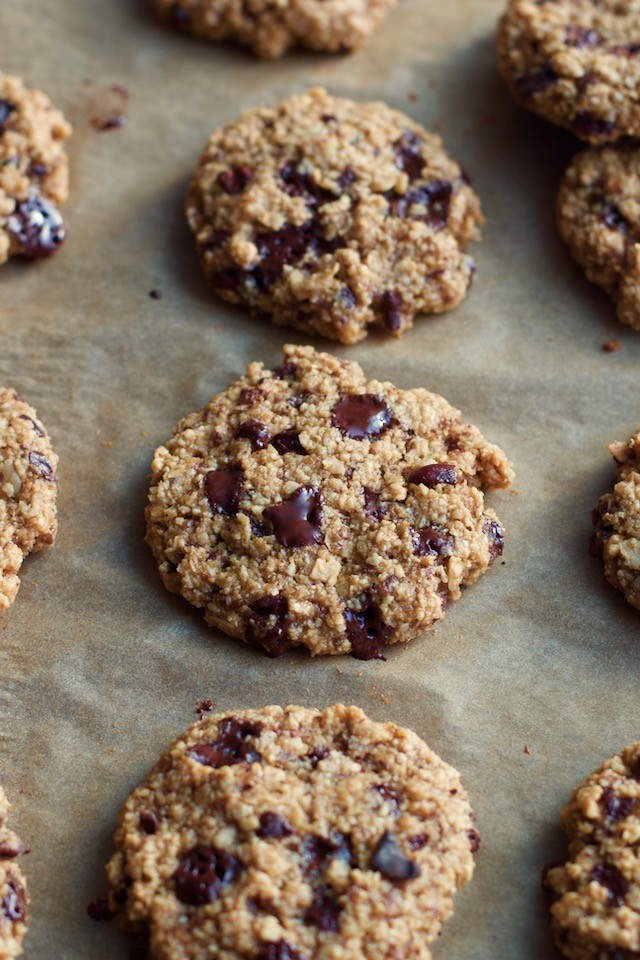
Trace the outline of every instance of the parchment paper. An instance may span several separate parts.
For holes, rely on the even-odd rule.
[[[0,778],[13,804],[11,821],[31,851],[23,860],[32,900],[26,960],[118,960],[128,951],[114,924],[99,925],[86,918],[86,902],[107,892],[103,875],[118,807],[165,747],[193,721],[196,701],[211,697],[222,710],[274,702],[324,706],[337,701],[359,704],[374,717],[410,726],[461,773],[476,809],[482,841],[475,878],[462,894],[434,954],[442,960],[545,960],[556,955],[548,940],[546,902],[539,888],[540,867],[564,852],[557,814],[573,786],[612,753],[638,737],[638,614],[603,579],[601,564],[587,554],[590,509],[612,481],[612,462],[603,444],[628,437],[640,424],[638,392],[639,335],[616,323],[611,303],[583,278],[555,233],[553,207],[558,178],[578,144],[568,135],[515,107],[495,74],[494,35],[502,0],[403,0],[362,52],[342,58],[300,53],[275,63],[260,63],[238,49],[204,44],[161,28],[144,4],[132,0],[5,0],[0,9],[0,66],[47,92],[74,124],[68,242],[53,259],[33,265],[12,263],[0,269],[0,383],[16,387],[39,410],[60,456],[59,536],[54,549],[26,561],[18,601],[0,617],[1,732]],[[389,650],[387,663],[291,655],[274,662],[206,627],[198,611],[164,591],[144,539],[143,513],[151,453],[182,416],[196,409],[256,358],[276,365],[285,341],[310,342],[359,361],[369,376],[440,392],[511,456],[517,471],[516,491],[489,497],[509,531],[505,557],[451,608],[435,633]],[[472,248],[479,268],[471,295],[455,312],[421,320],[400,342],[373,335],[353,349],[306,339],[222,305],[204,287],[181,208],[186,185],[208,133],[244,108],[277,100],[320,82],[338,95],[385,100],[441,134],[448,149],[471,175],[487,216],[483,243]],[[90,125],[90,97],[115,83],[130,93],[123,128],[99,133]],[[613,336],[622,344],[618,353],[604,353],[600,345]]]

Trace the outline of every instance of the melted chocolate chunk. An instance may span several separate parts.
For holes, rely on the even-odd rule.
[[[399,140],[394,143],[396,158],[396,165],[407,174],[410,180],[416,179],[421,175],[425,162],[419,151],[423,140],[413,132],[406,131]]]
[[[305,912],[304,917],[305,924],[313,925],[322,931],[337,932],[339,928],[340,915],[342,908],[329,888],[324,888],[317,892],[315,898]]]
[[[609,229],[615,230],[621,232],[626,232],[629,226],[629,222],[614,204],[607,203],[604,206],[599,218]]]
[[[139,822],[141,830],[148,835],[153,835],[157,832],[159,825],[159,820],[152,812],[143,811],[139,817]]]
[[[66,229],[63,218],[56,206],[37,191],[32,188],[26,200],[17,203],[14,212],[7,217],[5,224],[7,230],[16,239],[24,255],[32,259],[44,258],[55,252],[64,242],[66,235]]]
[[[327,758],[329,755],[329,750],[323,746],[316,747],[307,755],[310,760],[312,769],[315,769],[320,761]]]
[[[497,521],[493,519],[484,524],[483,531],[489,542],[489,563],[492,564],[496,558],[502,556],[504,549],[505,538],[503,529]]]
[[[439,484],[455,485],[457,481],[454,465],[446,463],[433,463],[415,469],[411,471],[407,478],[407,483],[418,484],[422,484],[428,487],[432,488]]]
[[[295,265],[310,248],[318,256],[336,250],[342,243],[341,237],[330,241],[325,237],[320,223],[310,220],[299,226],[289,224],[278,230],[256,234],[255,241],[260,257],[260,263],[248,272],[260,290],[266,290],[281,276],[284,265]]]
[[[565,42],[570,46],[580,48],[598,46],[603,43],[603,37],[597,30],[581,28],[573,24],[569,24],[565,29]]]
[[[294,379],[297,377],[298,369],[297,365],[293,362],[287,362],[273,371],[273,375],[276,379],[287,380]]]
[[[364,507],[365,512],[368,517],[379,522],[388,514],[388,504],[381,500],[380,494],[367,487],[363,487]]]
[[[50,481],[53,479],[53,469],[47,458],[40,454],[35,452],[29,452],[28,457],[28,461],[36,470],[43,479]]]
[[[401,295],[395,291],[386,291],[380,298],[380,308],[382,315],[383,321],[387,329],[391,331],[397,331],[402,326],[402,313],[403,301]]]
[[[113,920],[114,914],[109,906],[108,900],[103,898],[99,898],[87,904],[86,911],[89,918],[95,922],[109,922]]]
[[[250,420],[240,425],[236,432],[235,437],[239,439],[243,438],[249,440],[253,450],[257,450],[262,449],[266,446],[268,438],[268,432],[265,426],[257,420]]]
[[[217,181],[223,190],[230,195],[237,195],[243,192],[245,188],[250,182],[253,176],[253,171],[245,164],[240,166],[232,167],[220,173],[217,178]]]
[[[372,394],[358,394],[344,397],[335,404],[331,413],[332,424],[339,429],[342,434],[351,439],[356,439],[360,440],[379,436],[387,430],[391,422],[392,416],[390,408],[382,397]]]
[[[290,648],[291,642],[288,636],[288,624],[289,604],[287,598],[280,593],[275,596],[267,596],[252,603],[251,608],[252,612],[248,620],[247,639],[259,646],[270,656],[274,658],[281,656]]]
[[[469,839],[471,852],[475,854],[479,848],[481,842],[479,833],[475,829],[471,828],[472,829],[467,830],[467,836]]]
[[[280,940],[280,941],[264,944],[259,949],[256,960],[305,960],[302,954],[296,949],[286,940]]]
[[[41,180],[50,172],[50,168],[38,162],[31,162],[28,167],[27,174],[31,179]]]
[[[337,859],[344,860],[352,866],[354,861],[351,840],[349,836],[338,831],[333,831],[330,837],[325,837],[313,835],[308,835],[303,844],[303,851],[306,869],[311,872],[323,873],[331,860]]]
[[[303,197],[307,206],[311,207],[320,206],[337,198],[330,190],[320,187],[309,174],[300,171],[295,163],[289,162],[280,169],[279,174],[282,190],[289,195]]]
[[[299,409],[303,403],[308,402],[311,396],[310,391],[305,390],[295,394],[289,399],[288,403],[291,407],[295,409]]]
[[[385,194],[393,215],[404,218],[409,216],[418,221],[426,223],[436,231],[444,229],[447,224],[453,187],[449,181],[443,180],[438,180],[412,191],[399,195],[392,191]],[[413,214],[413,209],[416,205],[426,208],[424,213]]]
[[[186,9],[178,2],[171,3],[168,13],[169,23],[174,29],[181,30],[187,30],[190,25],[190,17]]]
[[[454,540],[453,536],[447,533],[443,533],[438,527],[432,526],[428,526],[424,528],[412,530],[412,540],[415,553],[420,556],[440,556],[447,557],[451,555],[454,544]]]
[[[606,815],[612,822],[617,822],[629,816],[635,809],[637,805],[637,799],[633,797],[618,796],[615,792],[612,787],[608,786],[603,789],[602,800]]]
[[[299,434],[293,429],[289,429],[281,432],[277,434],[269,441],[274,447],[279,454],[283,455],[286,453],[295,453],[299,455],[306,455],[307,453],[299,438]]]
[[[286,819],[278,813],[268,811],[261,814],[259,818],[259,827],[257,831],[257,835],[263,838],[275,838],[277,839],[293,835],[295,831]]]
[[[344,189],[353,184],[357,180],[357,176],[351,167],[347,166],[339,176],[337,180],[338,186]]]
[[[13,859],[20,855],[24,850],[21,844],[17,845],[13,845],[6,842],[0,842],[0,859]]]
[[[257,752],[251,739],[259,734],[261,730],[261,724],[243,721],[234,716],[223,718],[218,724],[218,737],[215,741],[197,744],[187,751],[187,755],[201,764],[215,768],[234,765],[243,762],[251,763],[261,761],[261,755]]]
[[[349,286],[345,286],[340,290],[338,295],[341,302],[341,306],[347,309],[352,309],[356,306],[357,300],[353,291]]]
[[[241,863],[229,853],[207,844],[197,844],[183,856],[173,875],[176,896],[183,903],[194,906],[204,905],[217,899],[220,890],[236,879],[242,868]]]
[[[248,387],[241,390],[238,396],[238,404],[249,406],[258,402],[265,397],[264,391],[258,387]]]
[[[263,516],[272,523],[275,535],[280,544],[286,547],[297,547],[306,546],[323,541],[323,535],[321,531],[322,517],[322,498],[319,490],[314,487],[300,487],[286,500],[276,505],[266,508],[263,512]]]
[[[412,836],[408,839],[407,843],[409,847],[412,851],[418,850],[424,848],[428,843],[430,838],[428,834],[420,834]]]
[[[375,784],[373,788],[388,805],[392,813],[396,814],[399,812],[400,800],[400,793],[388,783]]]
[[[385,831],[378,842],[373,853],[371,861],[371,869],[378,871],[388,879],[396,881],[414,878],[421,874],[421,870],[418,864],[406,857],[403,853],[396,839],[389,831]]]
[[[225,469],[217,470],[208,472],[204,479],[205,492],[212,512],[229,516],[237,513],[238,503],[244,481],[244,474],[238,466]]]
[[[571,123],[571,129],[580,136],[589,138],[608,139],[611,135],[613,131],[613,125],[610,121],[598,118],[588,111],[575,115]]]
[[[13,922],[24,921],[26,913],[26,901],[24,889],[17,877],[9,875],[6,882],[7,890],[0,906],[1,911],[6,918]]]
[[[391,628],[385,623],[376,604],[372,601],[369,595],[365,595],[362,599],[362,607],[358,612],[347,607],[344,611],[347,636],[351,644],[351,653],[355,658],[363,660],[378,659],[385,660],[382,650],[391,632]]]
[[[620,872],[614,865],[605,863],[595,865],[591,873],[591,878],[606,888],[608,892],[609,901],[616,906],[622,905],[629,888],[628,882]]]
[[[516,79],[515,84],[515,89],[518,96],[523,100],[527,101],[536,93],[546,90],[550,86],[559,78],[551,66],[547,64],[531,74]]]
[[[17,111],[17,106],[11,102],[6,100],[7,99],[0,98],[0,136],[5,132],[7,121],[13,112]]]
[[[23,415],[19,415],[19,419],[28,420],[32,425],[34,430],[39,437],[44,437],[45,434],[44,431],[38,423],[34,420],[25,414],[21,414]]]

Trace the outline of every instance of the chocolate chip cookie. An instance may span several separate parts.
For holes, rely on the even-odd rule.
[[[443,616],[447,600],[459,598],[461,586],[474,582],[503,551],[504,531],[494,512],[485,506],[482,487],[507,487],[513,476],[509,460],[441,397],[421,389],[401,391],[389,383],[366,381],[360,366],[304,347],[286,346],[283,366],[272,371],[255,362],[226,390],[179,424],[173,438],[154,452],[147,515],[147,537],[166,587],[204,610],[206,622],[277,657],[293,645],[304,645],[314,654],[350,653],[362,659],[382,658],[384,645],[413,639]]]
[[[591,541],[591,553],[603,557],[605,576],[610,583],[623,592],[628,602],[640,610],[640,430],[626,442],[611,443],[608,448],[617,464],[616,477],[617,481],[612,492],[602,496],[593,512],[594,531]]]
[[[213,955],[232,960],[324,960],[341,957],[368,960],[429,960],[427,944],[436,938],[452,909],[452,895],[471,879],[478,838],[470,805],[457,773],[412,732],[390,723],[373,723],[359,708],[337,705],[321,711],[292,705],[205,716],[170,746],[144,782],[131,793],[120,813],[114,843],[116,851],[106,869],[111,886],[110,903],[124,929],[139,933],[156,960],[202,960]]]
[[[153,6],[162,19],[174,28],[214,41],[230,39],[250,48],[258,57],[267,59],[279,57],[295,46],[330,52],[351,51],[361,46],[394,6],[397,0],[312,0],[209,0],[152,0]]]
[[[31,259],[48,256],[60,247],[65,238],[66,228],[58,207],[66,200],[68,193],[68,159],[63,146],[72,129],[63,116],[40,91],[26,88],[20,79],[0,72],[0,265],[13,255],[23,255]]]
[[[7,960],[19,956],[22,952],[22,942],[27,931],[27,914],[28,900],[25,879],[17,863],[17,858],[23,851],[23,847],[15,833],[6,826],[6,819],[10,807],[4,790],[0,786],[0,959]]]
[[[560,951],[571,960],[630,960],[640,954],[640,743],[634,743],[607,761],[574,790],[568,804],[561,812],[562,822],[569,839],[569,861],[563,865],[549,866],[543,871],[543,885],[557,898],[551,908],[553,937]]]
[[[57,482],[55,474],[58,459],[51,447],[50,441],[33,408],[23,401],[13,390],[0,388],[0,610],[7,608],[14,600],[20,584],[18,573],[25,556],[53,543],[57,531],[56,508]]]
[[[500,21],[498,41],[499,71],[518,103],[571,130],[582,139],[594,144],[640,134],[640,0],[509,0],[506,12]]]
[[[474,272],[473,262],[465,252],[468,242],[479,238],[480,205],[463,170],[444,152],[440,139],[384,103],[355,103],[316,89],[285,101],[277,107],[249,110],[210,137],[187,195],[186,212],[207,282],[223,299],[248,306],[253,312],[270,314],[275,323],[295,327],[350,344],[362,339],[372,323],[395,337],[411,326],[415,313],[438,313],[455,307],[466,295]]]
[[[557,200],[557,219],[559,231],[575,259],[585,270],[588,279],[602,286],[616,304],[618,319],[636,329],[640,329],[640,202],[640,148],[630,143],[588,148],[575,157],[564,175]]]

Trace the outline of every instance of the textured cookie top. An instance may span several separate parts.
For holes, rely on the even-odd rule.
[[[153,6],[161,17],[177,30],[186,31],[213,41],[231,39],[249,47],[260,58],[275,58],[298,46],[324,51],[335,52],[356,49],[364,42],[398,0],[275,0],[179,0],[152,0]]]
[[[55,475],[58,459],[53,451],[48,437],[33,408],[23,401],[13,390],[0,388],[0,610],[9,606],[15,598],[19,585],[18,573],[25,556],[53,543],[57,531],[56,508],[57,483]]]
[[[609,449],[618,465],[616,473],[617,482],[612,492],[602,496],[593,512],[594,532],[591,542],[592,552],[603,556],[605,574],[610,583],[622,591],[633,606],[640,609],[640,432],[636,432],[627,443],[619,442],[610,444]]]
[[[576,155],[565,174],[558,194],[557,215],[559,232],[569,247],[573,256],[585,269],[589,279],[600,284],[616,301],[618,318],[634,328],[640,329],[640,196],[640,149],[631,143],[589,148]]]
[[[500,73],[517,101],[557,124],[567,127],[584,140],[597,143],[640,134],[640,0],[509,0],[507,10],[500,23],[498,43]]]
[[[478,839],[468,799],[456,771],[441,760],[414,733],[389,723],[374,723],[358,708],[339,705],[321,711],[299,707],[270,707],[228,715],[206,715],[177,740],[123,806],[114,840],[116,851],[108,867],[110,901],[126,929],[149,934],[150,955],[161,960],[201,960],[214,954],[222,960],[328,960],[345,957],[366,960],[429,960],[428,947],[452,909],[452,894],[471,878]]]
[[[24,848],[15,833],[7,827],[6,822],[9,806],[4,790],[0,786],[0,959],[5,960],[19,956],[22,952],[22,942],[27,930],[27,915],[28,899],[24,877],[17,863],[17,858]]]
[[[574,790],[568,805],[562,810],[562,822],[569,839],[569,862],[548,869],[544,873],[544,886],[558,898],[552,907],[552,930],[556,943],[563,954],[573,960],[628,960],[640,954],[640,743],[634,743],[606,762]]]
[[[274,322],[314,332],[350,344],[364,337],[372,323],[397,336],[410,326],[415,313],[444,311],[457,305],[469,288],[474,264],[464,251],[468,242],[479,237],[480,204],[461,168],[444,152],[440,140],[406,116],[382,103],[358,103],[329,96],[324,90],[315,89],[270,108],[251,109],[210,137],[188,193],[186,211],[207,280],[222,298],[271,315]]]
[[[26,89],[20,79],[0,72],[0,264],[12,255],[21,254],[33,259],[48,256],[58,248],[65,238],[66,229],[58,207],[66,200],[68,193],[68,159],[62,145],[71,132],[71,128],[62,115],[41,91]]]
[[[504,532],[493,512],[485,508],[481,486],[506,487],[513,477],[509,460],[441,397],[421,389],[401,391],[389,383],[366,381],[360,366],[307,348],[286,346],[284,366],[271,372],[256,362],[226,390],[179,424],[174,438],[154,452],[146,532],[166,586],[204,609],[207,622],[278,655],[296,643],[305,645],[314,653],[351,653],[363,659],[381,657],[384,644],[412,639],[443,615],[447,598],[457,599],[462,584],[474,581],[502,551]]]

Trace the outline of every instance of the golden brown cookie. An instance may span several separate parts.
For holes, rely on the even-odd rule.
[[[6,826],[6,819],[10,807],[4,790],[0,786],[0,960],[9,960],[22,954],[22,943],[27,930],[27,921],[28,899],[25,880],[16,860],[23,851],[23,847],[16,834]]]

